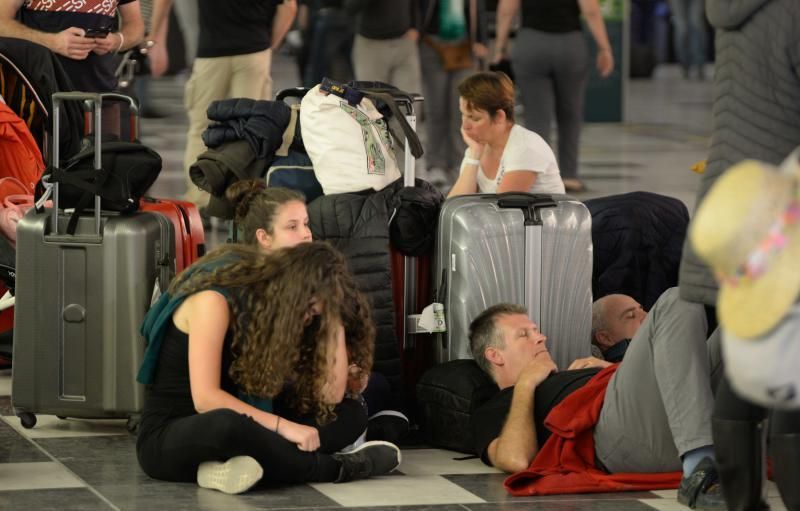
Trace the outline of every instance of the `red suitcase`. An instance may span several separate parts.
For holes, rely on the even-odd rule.
[[[176,274],[193,263],[205,253],[205,237],[201,218],[197,206],[193,203],[185,201],[145,197],[140,202],[140,210],[145,211],[156,211],[167,217],[175,225],[176,255]]]

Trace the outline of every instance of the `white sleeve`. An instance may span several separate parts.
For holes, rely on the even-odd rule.
[[[519,126],[517,133],[513,133],[504,151],[503,158],[505,173],[517,171],[533,171],[537,173],[545,173],[552,163],[552,150],[540,136],[533,132]]]

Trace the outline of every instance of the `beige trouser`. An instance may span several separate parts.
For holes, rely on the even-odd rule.
[[[189,177],[189,168],[206,149],[201,137],[209,122],[206,112],[209,106],[213,101],[230,98],[270,99],[272,94],[272,80],[270,75],[272,50],[268,49],[257,53],[226,57],[198,58],[194,61],[191,76],[186,84],[184,101],[189,121],[189,128],[184,159],[184,167],[187,185],[187,191],[184,198],[200,206],[207,204],[209,195],[196,187]]]
[[[391,84],[407,92],[421,93],[421,76],[418,46],[416,42],[405,38],[383,40],[371,39],[356,34],[353,47],[352,58],[355,75],[357,80],[380,81]]]

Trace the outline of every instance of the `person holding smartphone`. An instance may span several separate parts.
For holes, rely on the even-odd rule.
[[[45,46],[56,54],[70,78],[75,90],[93,92],[110,92],[117,88],[114,54],[138,45],[144,37],[144,26],[138,0],[87,0],[80,2],[65,0],[8,0],[0,4],[0,36],[24,39]],[[122,20],[117,23],[117,12]]]

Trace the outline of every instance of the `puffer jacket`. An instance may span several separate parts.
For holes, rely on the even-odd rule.
[[[800,30],[800,11],[797,0],[706,0],[706,10],[709,21],[716,30],[716,55],[711,145],[706,170],[701,180],[698,193],[698,206],[714,182],[732,165],[744,159],[757,159],[778,165],[800,142]],[[716,302],[717,286],[712,274],[700,260],[687,242],[684,248],[679,277],[681,297],[687,300],[712,305]]]
[[[592,216],[593,265],[592,286],[594,300],[613,293],[622,293],[634,297],[647,311],[665,290],[676,285],[683,243],[685,239],[689,218],[688,210],[681,200],[653,193],[640,191],[587,200],[585,203]]]
[[[202,133],[203,142],[210,148],[214,148],[229,142],[239,140],[246,140],[251,146],[256,158],[268,160],[267,165],[274,157],[275,151],[281,146],[284,132],[288,126],[291,114],[290,107],[282,101],[255,100],[247,98],[236,98],[211,102],[207,112],[208,119],[216,122]]]
[[[388,378],[396,399],[401,387],[401,363],[394,323],[395,308],[392,298],[392,287],[388,223],[390,215],[386,199],[382,193],[347,193],[322,196],[312,202],[308,207],[309,222],[314,240],[327,240],[343,253],[360,289],[367,297],[372,308],[372,314],[376,329],[374,362],[373,369]]]
[[[396,308],[393,300],[390,244],[421,255],[432,250],[433,237],[428,231],[434,232],[442,197],[433,187],[419,180],[415,188],[403,188],[401,179],[378,192],[345,193],[321,196],[308,205],[309,221],[314,240],[327,240],[343,253],[361,291],[365,293],[371,305],[376,331],[374,369],[389,380],[396,403],[389,403],[387,407],[402,407],[399,401],[402,388],[402,364],[395,322]],[[416,210],[414,214],[403,210],[408,208]]]

